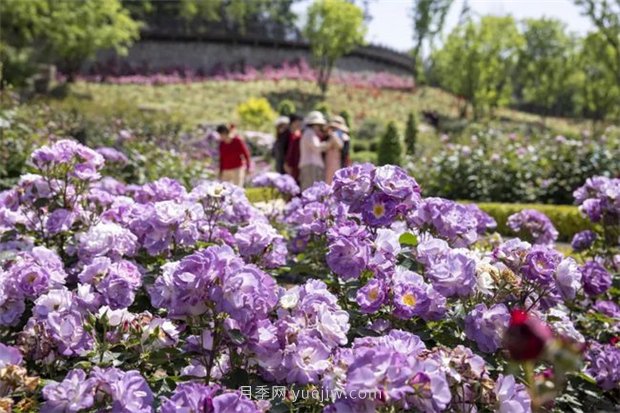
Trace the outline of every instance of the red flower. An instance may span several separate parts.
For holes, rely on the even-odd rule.
[[[511,319],[504,338],[504,347],[509,351],[511,358],[518,361],[533,360],[538,358],[544,350],[547,342],[551,339],[553,335],[549,327],[543,322],[536,317],[529,314],[525,311],[520,309],[516,309],[511,312]]]

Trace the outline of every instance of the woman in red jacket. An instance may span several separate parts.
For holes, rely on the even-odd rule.
[[[220,180],[232,183],[241,187],[244,185],[245,172],[250,169],[251,161],[249,150],[242,139],[237,136],[232,136],[230,127],[224,125],[219,125],[216,130],[220,136],[219,152],[220,170],[219,176]]]

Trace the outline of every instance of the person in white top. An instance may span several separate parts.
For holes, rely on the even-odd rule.
[[[313,185],[316,181],[323,181],[325,178],[325,166],[322,155],[331,145],[331,139],[325,142],[321,141],[322,129],[327,123],[325,118],[321,112],[313,111],[308,114],[304,120],[305,127],[300,142],[300,158],[299,162],[300,174],[300,186],[302,191]]]

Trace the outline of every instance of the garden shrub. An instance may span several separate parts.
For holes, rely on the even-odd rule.
[[[407,120],[406,124],[405,135],[405,139],[406,151],[408,155],[414,155],[416,146],[417,136],[417,120],[414,113],[410,113]]]
[[[283,116],[290,116],[290,115],[295,113],[296,111],[296,107],[293,101],[292,101],[288,99],[283,99],[278,105],[278,113]]]
[[[374,152],[366,151],[363,151],[359,152],[354,152],[351,154],[351,158],[352,162],[367,163],[377,164],[377,154]]]
[[[368,143],[368,150],[372,152],[377,152],[379,147],[379,141],[378,139],[374,139]]]
[[[243,102],[237,106],[237,112],[243,125],[251,129],[259,130],[271,128],[271,124],[277,115],[269,103],[266,98],[249,98],[247,101]]]
[[[314,110],[321,112],[325,117],[329,118],[331,113],[330,107],[328,103],[326,102],[319,102],[314,106]]]
[[[384,134],[379,144],[377,160],[379,165],[400,165],[402,162],[402,153],[403,151],[401,138],[395,122],[390,121]]]
[[[620,140],[614,130],[609,130],[605,135],[597,137],[584,136],[578,139],[570,139],[563,136],[533,135],[524,135],[488,128],[467,137],[451,138],[444,135],[441,140],[441,148],[433,154],[415,159],[410,168],[410,172],[424,186],[426,194],[453,199],[464,199],[487,202],[515,202],[561,204],[573,204],[572,192],[592,175],[618,176],[620,172]]]
[[[374,119],[366,119],[355,132],[355,136],[361,140],[371,140],[377,138],[382,135],[385,127],[384,123],[378,120]]]
[[[367,151],[369,148],[369,146],[367,142],[365,141],[361,141],[357,140],[352,143],[353,152],[360,152]]]

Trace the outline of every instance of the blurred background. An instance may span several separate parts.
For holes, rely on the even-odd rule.
[[[215,144],[207,137],[215,124],[232,121],[246,138],[260,171],[270,169],[275,119],[280,115],[320,110],[328,116],[342,115],[350,125],[353,161],[402,164],[420,183],[426,194],[454,199],[514,203],[571,204],[573,191],[593,175],[618,176],[620,169],[618,118],[620,110],[620,0],[495,1],[439,0],[163,0],[142,1],[100,0],[4,0],[0,5],[0,52],[2,68],[0,189],[10,186],[27,167],[26,158],[31,149],[56,137],[71,136],[94,147],[114,147],[126,156],[112,173],[128,182],[140,183],[167,175],[187,184],[214,174]]]

